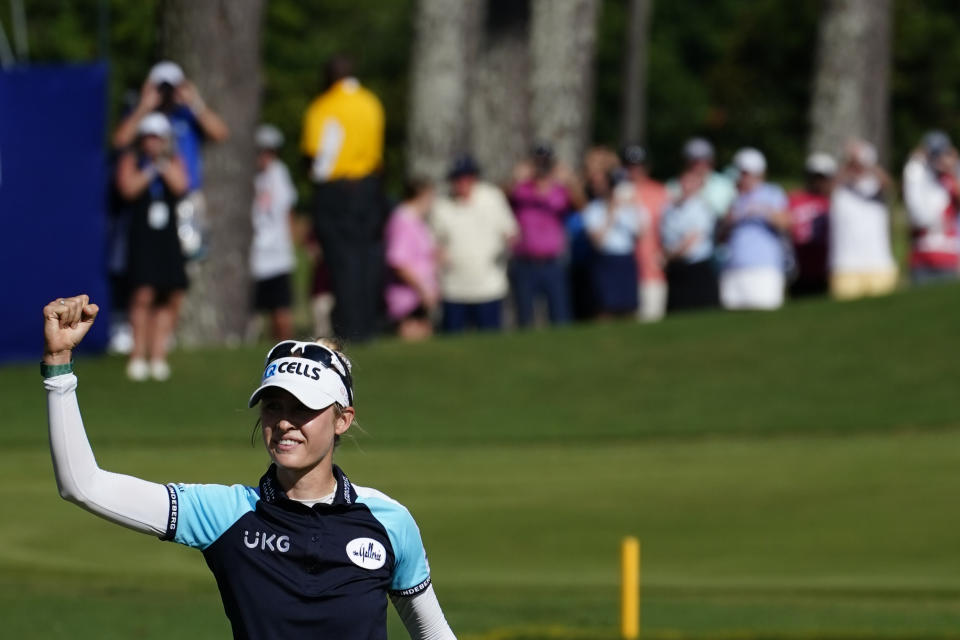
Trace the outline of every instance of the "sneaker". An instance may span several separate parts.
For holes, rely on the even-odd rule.
[[[133,349],[133,343],[132,330],[128,322],[116,322],[111,325],[107,351],[112,354],[129,355]]]
[[[150,363],[150,374],[155,381],[165,381],[169,379],[171,374],[171,370],[167,362],[163,360],[152,360]]]
[[[134,358],[128,361],[126,369],[126,374],[129,379],[138,382],[147,380],[150,374],[149,366],[146,360],[142,358]]]

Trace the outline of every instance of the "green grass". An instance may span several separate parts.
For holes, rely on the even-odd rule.
[[[409,506],[421,525],[441,603],[460,639],[617,638],[618,544],[623,535],[638,535],[643,543],[643,629],[647,638],[960,638],[960,511],[955,507],[960,490],[960,287],[947,286],[851,304],[809,301],[773,314],[711,314],[674,318],[658,325],[611,324],[514,335],[465,337],[415,345],[386,341],[355,349],[358,415],[365,432],[343,443],[337,459],[356,482],[384,490]],[[108,525],[57,497],[46,442],[43,395],[35,365],[0,369],[6,418],[0,437],[0,493],[7,515],[0,519],[0,617],[10,638],[216,638],[230,635],[213,582],[199,553]],[[164,385],[127,383],[118,358],[79,361],[81,407],[101,466],[158,481],[256,482],[266,463],[265,453],[248,443],[255,416],[244,403],[257,377],[264,348],[175,353],[173,381]],[[392,616],[391,637],[405,637]]]

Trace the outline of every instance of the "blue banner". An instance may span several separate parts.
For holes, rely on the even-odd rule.
[[[4,232],[0,244],[0,269],[4,309],[0,340],[0,362],[40,360],[43,347],[41,307],[57,297],[86,293],[104,310],[82,346],[82,352],[102,351],[107,345],[109,308],[105,242],[107,173],[104,146],[106,121],[107,69],[105,63],[58,67],[24,67],[0,71],[0,223]]]

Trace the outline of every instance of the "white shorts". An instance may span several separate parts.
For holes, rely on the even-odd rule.
[[[775,310],[782,306],[784,299],[785,278],[783,273],[780,269],[769,267],[729,269],[722,272],[720,280],[720,294],[721,302],[724,308],[733,310],[742,309]]]
[[[653,322],[661,320],[665,314],[667,298],[667,285],[665,281],[641,281],[638,286],[639,302],[637,313],[637,319],[644,322]]]

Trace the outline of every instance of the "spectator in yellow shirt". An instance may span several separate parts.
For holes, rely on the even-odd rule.
[[[354,341],[368,340],[377,332],[382,285],[383,257],[382,234],[385,209],[379,175],[382,163],[384,124],[383,106],[375,95],[361,86],[353,74],[351,60],[342,56],[336,56],[327,63],[325,90],[313,100],[304,114],[301,150],[309,164],[311,179],[315,185],[314,226],[326,260],[329,265],[335,304],[332,317],[333,331],[338,337]]]

